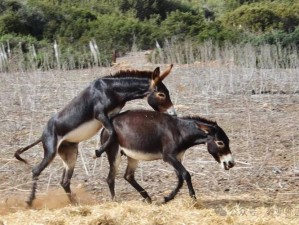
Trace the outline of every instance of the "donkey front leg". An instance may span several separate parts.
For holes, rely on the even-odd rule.
[[[61,183],[60,183],[63,188],[65,191],[69,199],[72,204],[77,204],[77,200],[75,194],[71,192],[70,183],[71,185],[71,180],[74,170],[74,169],[78,154],[78,143],[62,143],[59,148],[58,152],[64,163],[64,168]]]
[[[108,133],[108,139],[101,145],[100,149],[96,150],[95,149],[95,154],[94,158],[99,157],[102,155],[113,141],[112,141],[115,135],[115,132],[112,124],[108,117],[104,114],[100,114],[102,113],[98,114],[97,118],[103,125],[106,129]]]
[[[124,178],[138,191],[147,203],[151,203],[152,201],[150,197],[146,191],[139,185],[135,179],[134,174],[136,169],[138,165],[138,161],[129,157],[127,157],[128,159],[128,163]]]
[[[164,199],[165,203],[166,203],[171,200],[174,199],[174,198],[179,191],[183,185],[184,178],[182,176],[177,170],[175,170],[178,180],[177,186],[176,187],[168,196],[164,197]]]
[[[183,182],[181,181],[185,180],[187,184],[189,192],[190,197],[194,199],[196,199],[195,192],[191,181],[191,177],[189,173],[184,167],[181,163],[175,156],[171,155],[167,155],[162,159],[166,162],[167,162],[173,166],[176,171],[178,179],[178,183],[176,188],[171,192],[169,196],[165,197],[165,202],[167,202],[173,199],[176,195],[182,186]]]

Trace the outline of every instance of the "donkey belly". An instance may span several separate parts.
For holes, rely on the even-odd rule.
[[[156,152],[158,153],[150,153],[142,151],[130,149],[125,148],[121,146],[120,145],[120,149],[129,157],[138,160],[146,161],[150,161],[160,159],[162,159],[162,153]]]
[[[95,119],[94,119],[81,124],[80,126],[69,132],[65,135],[63,136],[62,140],[70,142],[74,142],[77,143],[88,139],[95,135],[100,129],[102,127],[102,123],[99,121]]]

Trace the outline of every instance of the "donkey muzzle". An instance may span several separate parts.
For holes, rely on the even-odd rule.
[[[234,159],[231,154],[230,154],[220,157],[221,165],[225,170],[229,170],[229,169],[234,167],[235,166],[235,162]]]

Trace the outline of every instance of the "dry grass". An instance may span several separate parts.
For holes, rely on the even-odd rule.
[[[206,206],[206,203],[199,201],[195,203],[188,198],[183,198],[179,197],[168,204],[159,206],[154,204],[150,205],[137,201],[128,201],[119,203],[115,202],[106,202],[95,205],[69,206],[57,209],[26,210],[3,216],[0,220],[3,224],[49,224],[53,225],[68,224],[85,224],[92,225],[101,224],[110,225],[114,224],[129,225],[154,224],[152,225],[175,224],[203,224],[207,225],[228,224],[238,224],[247,225],[251,224],[264,225],[268,224],[271,225],[281,224],[294,225],[299,223],[299,208],[294,206],[282,207],[273,206],[269,207],[245,207],[238,204],[214,207]]]

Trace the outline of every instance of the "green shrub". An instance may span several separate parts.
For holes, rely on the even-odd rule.
[[[0,5],[0,41],[3,45],[2,49],[7,50],[9,45],[12,53],[21,55],[19,60],[23,68],[39,67],[43,69],[58,68],[70,69],[101,65],[110,65],[110,61],[113,50],[124,52],[134,49],[145,49],[154,48],[156,40],[164,47],[174,46],[179,51],[188,53],[190,48],[194,45],[211,41],[221,47],[225,43],[251,43],[256,46],[264,44],[280,44],[281,46],[298,45],[299,35],[299,2],[294,0],[230,0],[226,1],[214,0],[167,0],[163,1],[153,0],[91,0],[87,1],[77,0],[51,1],[45,0],[1,0]],[[60,54],[60,63],[55,58],[53,46],[54,41],[58,42]],[[90,42],[97,46],[97,57],[91,53]],[[191,58],[185,57],[177,60],[187,62],[192,61]],[[190,44],[180,46],[185,39]],[[34,61],[32,57],[34,48],[35,53]],[[208,17],[207,12],[212,14]]]
[[[166,19],[161,23],[163,35],[164,35],[164,38],[172,38],[170,37],[175,36],[180,40],[182,40],[187,37],[194,37],[198,35],[204,28],[204,24],[205,25],[203,16],[201,14],[197,14],[193,15],[192,13],[188,12],[175,11],[170,13]]]
[[[243,30],[256,33],[260,33],[273,30],[279,27],[279,16],[274,12],[272,8],[266,5],[260,4],[253,4],[249,5],[244,5],[238,8],[234,11],[225,16],[223,20],[225,24],[237,29]]]
[[[203,30],[197,35],[197,39],[200,43],[205,41],[208,40],[213,40],[213,42],[217,42],[217,43],[221,44],[225,42],[237,43],[241,41],[244,36],[244,34],[240,31],[223,26],[220,21],[213,21],[206,23],[206,24]]]
[[[274,30],[279,29],[285,32],[293,32],[299,24],[299,3],[289,5],[291,4],[272,2],[262,2],[254,4],[247,5],[243,5],[232,12],[228,13],[222,20],[224,24],[233,27],[237,29],[243,30],[255,33],[260,33],[269,32]]]
[[[286,32],[280,30],[276,30],[272,32],[266,33],[262,35],[256,36],[254,35],[248,36],[248,38],[242,42],[248,42],[252,43],[256,45],[270,44],[273,45],[278,43],[285,47],[290,45],[294,44],[299,46],[299,26],[296,28],[295,28],[294,32],[290,33],[286,33]]]

